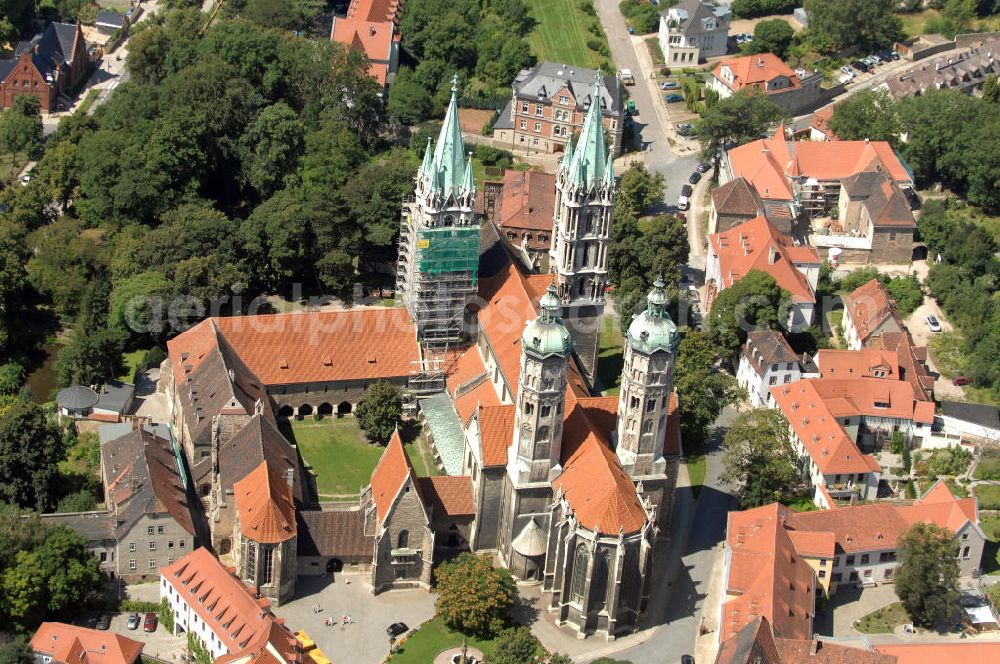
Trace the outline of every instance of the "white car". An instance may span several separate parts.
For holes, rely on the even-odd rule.
[[[32,179],[32,175],[30,173],[26,173],[20,177],[20,182],[21,186],[27,186]]]
[[[848,66],[845,65],[840,68],[840,71],[844,73],[845,75],[851,77],[852,79],[855,75],[855,72]]]
[[[933,315],[926,316],[926,321],[930,330],[935,333],[939,333],[943,330],[937,318]]]
[[[679,210],[687,210],[689,205],[689,201],[688,196],[680,195],[677,202],[677,206]]]

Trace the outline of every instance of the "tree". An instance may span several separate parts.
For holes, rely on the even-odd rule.
[[[304,149],[305,128],[293,110],[282,101],[264,109],[240,139],[241,155],[244,181],[255,189],[264,199],[289,181],[289,175],[296,172],[298,161]]]
[[[897,104],[886,89],[867,89],[859,92],[836,104],[829,125],[831,131],[842,140],[860,140],[887,141],[895,147],[899,145],[899,137],[902,131]]]
[[[57,464],[66,457],[60,433],[39,405],[24,399],[16,399],[0,411],[0,488],[0,500],[6,503],[40,511],[51,508],[55,502],[55,486],[59,476]]]
[[[741,279],[717,295],[705,321],[707,337],[716,349],[717,357],[731,366],[749,330],[772,328],[782,329],[786,323],[791,302],[790,294],[779,286],[771,275],[760,270],[752,269]]]
[[[745,397],[745,393],[738,385],[734,377],[715,369],[715,351],[704,334],[696,330],[689,330],[684,334],[678,349],[674,378],[674,385],[678,395],[682,439],[696,448],[706,440],[710,428],[724,408],[735,403]]]
[[[163,79],[166,74],[166,64],[167,56],[171,46],[171,40],[164,26],[154,24],[149,26],[133,35],[129,40],[126,66],[130,74],[136,82],[144,84],[157,83]]]
[[[379,380],[370,387],[356,408],[356,416],[360,427],[370,441],[380,444],[386,444],[397,427],[399,422],[402,410],[402,393],[398,387],[388,382]]]
[[[60,384],[64,386],[75,385],[100,385],[117,376],[122,354],[125,348],[126,334],[121,328],[101,327],[86,330],[84,325],[78,325],[73,331],[70,342],[60,350],[55,365]]]
[[[740,500],[741,509],[748,509],[778,501],[784,501],[796,497],[801,487],[801,479],[796,469],[797,456],[791,442],[787,420],[780,411],[772,409],[757,409],[740,414],[724,437],[723,444],[723,459],[724,469],[722,480],[735,488]]]
[[[32,653],[28,645],[27,640],[23,637],[15,637],[0,644],[0,664],[32,664],[34,660]]]
[[[816,48],[824,52],[832,53],[849,46],[857,45],[861,50],[877,49],[889,46],[903,36],[901,20],[893,14],[896,0],[805,0],[804,6],[809,18],[809,39]]]
[[[766,94],[754,88],[745,88],[736,94],[720,101],[705,111],[698,125],[702,157],[707,160],[717,155],[719,151],[733,145],[739,145],[761,138],[776,124],[784,118],[785,112],[768,98]]]
[[[794,30],[786,20],[776,18],[760,21],[754,28],[753,40],[750,45],[752,53],[773,53],[783,59],[787,54],[794,36]]]
[[[432,110],[432,99],[428,91],[416,80],[412,69],[408,67],[402,67],[399,71],[390,90],[387,108],[390,117],[396,119],[405,124],[416,124],[430,117]]]
[[[82,489],[73,492],[62,497],[59,501],[56,508],[56,512],[61,513],[70,513],[90,511],[96,509],[96,499],[92,490]]]
[[[14,98],[12,106],[0,114],[0,151],[7,152],[11,155],[11,166],[12,170],[16,169],[17,160],[20,153],[33,153],[38,150],[42,143],[42,123],[38,98],[32,95],[19,95]]]
[[[540,647],[540,643],[527,627],[519,626],[503,630],[497,637],[494,643],[494,652],[485,659],[486,664],[532,664],[536,661],[536,654]]]
[[[449,627],[465,633],[485,638],[495,635],[504,627],[507,612],[513,604],[516,592],[513,578],[508,569],[494,567],[490,558],[484,555],[480,556],[466,552],[451,561],[439,565],[434,572],[438,597],[436,605],[437,614],[443,618]]]
[[[620,178],[616,198],[616,206],[623,206],[625,211],[635,217],[645,214],[649,208],[663,200],[664,192],[664,176],[662,172],[649,172],[642,162],[633,162],[622,174]]]
[[[982,91],[982,97],[984,100],[994,104],[1000,104],[1000,83],[998,83],[998,78],[996,74],[990,74],[983,80]]]
[[[958,610],[958,580],[960,572],[956,558],[959,546],[954,540],[951,532],[930,523],[916,523],[898,539],[897,548],[901,563],[894,577],[895,591],[908,615],[915,625],[931,628],[940,622],[953,618]]]
[[[942,6],[940,15],[929,20],[926,27],[926,32],[936,32],[944,34],[947,38],[953,38],[956,34],[969,31],[973,20],[977,17],[976,0],[945,0]]]
[[[908,275],[905,277],[897,277],[890,280],[885,285],[887,290],[895,301],[897,310],[901,316],[907,317],[921,305],[923,301],[923,293],[918,279],[913,275]]]

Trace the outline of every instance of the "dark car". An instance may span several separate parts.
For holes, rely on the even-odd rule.
[[[136,630],[140,623],[141,619],[138,613],[133,612],[129,614],[127,625],[127,629],[132,630]]]
[[[669,94],[664,96],[665,103],[675,103],[684,101],[684,97],[679,94]]]
[[[144,632],[155,632],[158,624],[158,619],[156,613],[150,612],[145,615],[143,626]]]
[[[701,177],[701,173],[696,171],[691,173],[688,180],[691,184],[696,184],[700,181]]]
[[[681,664],[695,664],[695,661],[693,657],[689,655],[683,655],[681,659]]]
[[[99,630],[109,630],[111,625],[111,616],[108,614],[100,614],[97,619],[95,624],[95,628]]]
[[[681,195],[684,196],[689,196],[692,194],[693,190],[691,186],[687,184],[686,184],[682,186],[681,191]]]
[[[399,622],[391,624],[387,629],[386,632],[390,638],[395,638],[405,633],[409,630],[408,626],[405,623]]]
[[[701,173],[705,173],[709,169],[709,165],[703,162],[699,162],[699,163],[696,168],[697,172]]]
[[[964,375],[958,375],[953,378],[952,383],[956,386],[966,386],[972,384],[973,380],[969,377]]]
[[[861,60],[858,60],[851,63],[852,67],[862,72],[869,72],[871,68],[869,65]]]

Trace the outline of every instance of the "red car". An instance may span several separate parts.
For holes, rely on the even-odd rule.
[[[969,377],[963,375],[959,375],[952,379],[953,385],[958,386],[966,386],[972,384],[973,380]]]
[[[143,627],[145,632],[155,632],[157,627],[158,621],[157,614],[150,612],[146,614]]]

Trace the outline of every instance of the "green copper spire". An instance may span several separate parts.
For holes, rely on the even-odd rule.
[[[522,344],[524,351],[537,357],[544,357],[555,354],[564,356],[568,356],[572,349],[572,341],[569,331],[564,324],[561,318],[561,305],[555,285],[551,284],[539,302],[540,308],[539,316],[535,320],[528,322],[522,334]]]
[[[604,139],[604,130],[601,106],[601,75],[598,71],[595,76],[595,86],[590,106],[569,171],[570,183],[574,185],[591,187],[601,182],[604,177],[605,165],[607,150]]]
[[[652,290],[647,297],[647,309],[633,318],[628,330],[627,339],[633,350],[648,354],[659,351],[675,352],[680,339],[676,326],[667,311],[668,298],[665,289],[665,283],[661,275],[656,280]]]
[[[564,156],[560,163],[559,170],[565,170],[569,168],[573,159],[573,153],[572,136],[568,136]]]
[[[435,188],[442,190],[445,196],[460,193],[465,172],[465,151],[459,123],[457,103],[458,79],[456,74],[452,80],[452,93],[449,105],[434,151],[433,159],[432,180]]]
[[[432,171],[433,160],[432,141],[430,137],[428,137],[422,164],[420,168],[419,175],[422,176],[429,176]]]
[[[613,150],[609,149],[605,165],[604,178],[604,184],[609,187],[613,187],[615,183],[615,177],[613,161],[614,156],[613,154]]]
[[[471,152],[469,152],[466,162],[462,187],[463,191],[470,191],[474,189],[475,185],[474,180],[472,156]]]

